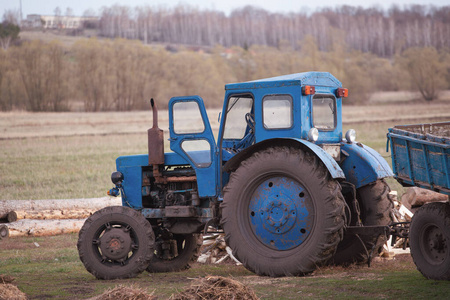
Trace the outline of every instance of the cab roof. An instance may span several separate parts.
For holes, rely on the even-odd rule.
[[[321,86],[338,87],[342,87],[341,82],[328,72],[305,72],[303,73],[298,73],[274,77],[239,83],[233,83],[225,85],[225,90],[248,89],[253,89],[266,88],[288,86],[298,85],[301,86],[306,85]]]

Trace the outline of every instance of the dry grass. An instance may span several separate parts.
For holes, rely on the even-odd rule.
[[[11,284],[0,284],[0,300],[26,300],[28,299],[26,295],[18,289],[15,285]]]
[[[210,276],[202,279],[198,279],[188,288],[184,291],[176,295],[174,295],[169,299],[174,300],[202,300],[206,299],[215,300],[242,299],[240,300],[255,300],[259,299],[252,289],[233,279],[219,276]]]
[[[150,294],[144,289],[133,285],[127,286],[123,285],[119,285],[119,286],[109,289],[99,296],[90,299],[95,300],[154,300],[158,298]]]
[[[106,135],[115,135],[136,133],[143,134],[152,126],[152,119],[151,112],[147,111],[137,111],[133,112],[113,112],[85,113],[75,112],[53,113],[10,112],[0,112],[0,140],[43,137],[48,137]],[[159,123],[159,127],[165,131],[165,136],[169,136],[169,120],[167,111],[160,111],[158,117]],[[209,117],[213,131],[218,131],[219,124],[217,119],[220,109],[208,110]]]
[[[400,124],[414,122],[420,122],[425,119],[436,118],[442,119],[443,118],[450,119],[450,101],[437,101],[432,103],[418,102],[420,103],[390,104],[365,106],[346,106],[344,101],[343,114],[343,120],[344,124],[355,123],[384,122],[392,122],[395,124]]]
[[[20,39],[24,41],[39,40],[47,43],[57,41],[63,45],[68,48],[72,46],[76,42],[82,39],[88,38],[85,36],[70,36],[65,34],[65,32],[59,32],[56,30],[48,30],[44,31],[40,30],[36,30],[34,31],[21,31],[19,35]],[[87,35],[91,34],[94,32],[87,32]]]

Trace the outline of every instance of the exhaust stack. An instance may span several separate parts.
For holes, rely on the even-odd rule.
[[[148,130],[148,161],[149,165],[153,165],[155,170],[155,166],[162,165],[164,164],[164,137],[163,130],[158,127],[158,113],[156,105],[153,98],[151,98],[151,104],[153,115],[153,127]]]

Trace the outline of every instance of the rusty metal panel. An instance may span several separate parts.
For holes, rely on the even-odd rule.
[[[168,217],[196,217],[197,215],[197,211],[195,207],[191,206],[167,206],[165,209],[165,216]]]
[[[148,151],[149,155],[148,156],[149,165],[164,165],[164,140],[163,131],[158,126],[158,111],[156,105],[152,97],[151,101],[151,105],[153,114],[153,127],[148,130]]]
[[[164,141],[163,130],[162,130],[158,128],[150,128],[148,131],[148,154],[149,152],[148,159],[149,165],[160,164],[164,164]]]

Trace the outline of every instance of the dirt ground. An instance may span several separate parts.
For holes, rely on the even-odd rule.
[[[357,299],[362,297],[376,299],[444,299],[450,292],[450,284],[426,279],[417,271],[409,254],[396,255],[393,259],[374,259],[370,268],[366,265],[353,265],[347,268],[334,266],[323,267],[316,270],[313,274],[303,277],[287,277],[275,278],[258,276],[242,267],[231,263],[218,265],[194,263],[189,270],[179,272],[152,274],[145,272],[133,279],[105,281],[96,279],[86,271],[79,260],[76,248],[77,234],[35,238],[31,237],[11,238],[0,241],[0,274],[15,278],[13,283],[31,299],[87,299],[101,294],[106,290],[122,285],[128,286],[132,285],[146,290],[159,299],[166,299],[187,289],[197,279],[209,276],[221,276],[233,279],[254,290],[257,296],[263,299],[335,298],[340,299]]]

